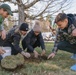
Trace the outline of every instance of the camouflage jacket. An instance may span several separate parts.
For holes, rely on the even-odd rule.
[[[57,46],[60,41],[67,41],[71,44],[75,44],[76,42],[76,37],[74,36],[72,36],[72,32],[76,27],[72,22],[69,22],[68,25],[67,31],[64,31],[64,28],[63,30],[59,28],[58,29],[55,42],[54,44],[54,48],[53,48],[52,52],[56,53],[58,50]]]

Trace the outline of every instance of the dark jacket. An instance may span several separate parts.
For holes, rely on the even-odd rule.
[[[62,41],[67,41],[71,44],[76,44],[76,37],[71,35],[73,30],[76,28],[76,25],[74,24],[72,19],[68,17],[68,27],[64,29],[62,29],[58,28],[57,35],[56,34],[56,39],[53,50],[52,50],[54,53],[58,51],[58,47],[57,47],[59,42]]]
[[[33,30],[31,30],[23,40],[26,45],[26,47],[32,51],[34,50],[33,46],[36,42],[37,40],[37,44],[38,42],[41,47],[43,51],[43,48],[45,51],[45,47],[43,38],[41,34],[41,33],[37,36],[36,37]],[[24,46],[23,49],[25,49]]]
[[[15,32],[16,29],[12,28],[8,33],[6,38],[3,44],[3,46],[9,46],[13,45],[14,49],[20,53],[21,51],[22,53],[22,50],[19,45],[20,43],[21,36],[19,32]]]

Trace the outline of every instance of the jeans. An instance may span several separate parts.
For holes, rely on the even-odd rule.
[[[76,54],[76,44],[70,44],[70,43],[66,41],[63,41],[59,42],[58,46],[57,46],[59,50],[67,51],[68,52]]]

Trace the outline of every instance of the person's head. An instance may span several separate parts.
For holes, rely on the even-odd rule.
[[[28,25],[27,23],[22,23],[19,29],[19,30],[22,36],[23,34],[23,36],[26,35],[27,31],[29,30]]]
[[[9,14],[10,15],[13,16],[13,14],[11,10],[11,7],[7,4],[2,4],[0,7],[0,16],[1,14],[3,18],[7,18]]]
[[[41,30],[41,29],[40,25],[38,21],[36,21],[34,26],[33,29],[35,35],[38,36],[40,34]]]
[[[58,26],[58,28],[63,29],[67,27],[68,23],[68,19],[66,14],[64,13],[60,13],[56,16],[55,21],[55,22]]]

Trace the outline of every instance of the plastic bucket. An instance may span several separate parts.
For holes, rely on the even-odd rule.
[[[1,54],[3,58],[7,56],[10,56],[11,54],[11,47],[3,47],[1,48],[7,52],[3,54]]]

